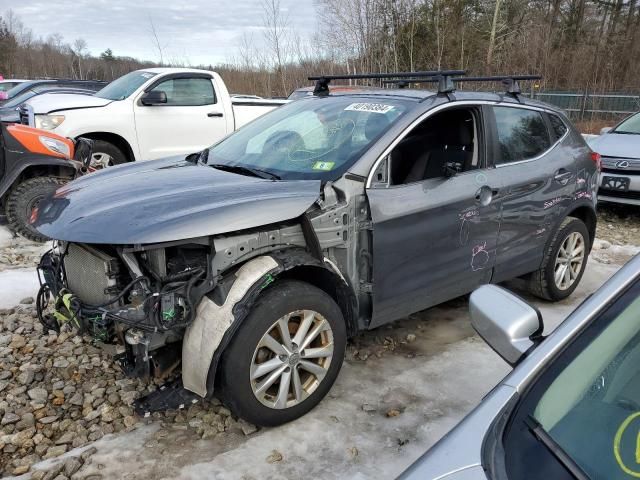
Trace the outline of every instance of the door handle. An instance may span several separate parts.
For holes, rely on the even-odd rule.
[[[494,197],[499,193],[499,189],[490,187],[485,185],[480,188],[476,193],[475,198],[477,203],[479,203],[483,206],[489,205]]]
[[[560,169],[555,173],[554,177],[554,181],[555,180],[563,185],[566,185],[573,174],[572,172],[565,169]]]
[[[223,117],[223,113],[221,112],[210,112],[206,114],[208,115],[206,116],[211,117]]]

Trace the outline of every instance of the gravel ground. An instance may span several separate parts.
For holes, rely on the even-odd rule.
[[[598,205],[598,221],[596,237],[608,241],[614,245],[640,245],[640,206],[622,205],[603,202]]]

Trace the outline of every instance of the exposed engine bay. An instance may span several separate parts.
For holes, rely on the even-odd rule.
[[[136,251],[132,248],[57,242],[52,250],[44,255],[38,268],[41,284],[37,300],[38,316],[48,328],[56,330],[68,322],[81,333],[89,335],[96,341],[106,343],[117,343],[125,346],[125,351],[116,358],[126,374],[135,377],[164,377],[179,364],[181,343],[185,328],[193,321],[198,303],[204,292],[202,285],[206,283],[208,258],[211,247],[206,244],[187,244]],[[43,313],[50,299],[53,299],[54,311],[49,314]]]

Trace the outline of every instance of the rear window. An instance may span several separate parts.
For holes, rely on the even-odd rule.
[[[546,151],[551,145],[549,133],[541,113],[537,111],[514,107],[493,107],[494,111],[501,154],[498,163],[502,164],[535,158]]]

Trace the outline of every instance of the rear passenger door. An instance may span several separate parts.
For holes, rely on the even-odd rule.
[[[496,282],[515,277],[538,269],[542,261],[547,241],[573,199],[576,181],[575,159],[570,149],[562,146],[568,130],[559,126],[554,127],[547,113],[539,109],[524,106],[500,105],[486,108],[494,138],[492,143],[495,147],[493,158],[503,186],[502,205],[502,217],[496,255],[496,263],[493,281]]]
[[[223,108],[216,94],[211,76],[196,73],[164,77],[144,91],[162,91],[166,93],[168,103],[157,105],[143,105],[139,98],[135,103],[134,108],[137,137],[144,160],[154,159],[174,155],[197,152],[211,145],[226,135],[227,131]]]

